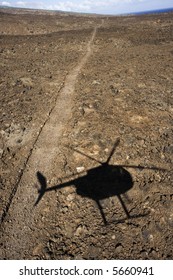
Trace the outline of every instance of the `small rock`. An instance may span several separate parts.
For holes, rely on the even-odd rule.
[[[2,157],[3,153],[3,149],[0,149],[0,159]]]
[[[161,219],[160,217],[160,220],[155,222],[156,229],[160,232],[161,232],[165,229],[166,225],[166,222],[163,216]]]
[[[33,86],[33,82],[31,78],[27,77],[22,77],[24,78],[20,78],[20,80],[19,80],[21,84],[25,87],[29,88],[30,90]],[[30,72],[30,70],[27,71]]]
[[[5,135],[5,131],[3,130],[0,131],[0,132],[2,136]]]
[[[150,234],[148,238],[150,242],[153,242],[154,238],[152,234]]]
[[[121,252],[123,248],[122,244],[119,243],[119,245],[118,243],[115,249],[115,253],[117,254],[121,253]]]
[[[110,88],[113,94],[118,94],[119,92],[119,91],[116,87],[115,85],[110,85]]]
[[[96,247],[93,245],[91,245],[88,249],[89,252],[88,253],[89,256],[87,256],[91,259],[98,259],[100,255],[101,249],[102,248]]]
[[[95,111],[95,110],[96,109],[87,107],[83,109],[84,113],[85,114],[89,114]]]
[[[92,85],[100,85],[100,82],[96,80],[95,79],[92,83]]]
[[[71,202],[72,201],[75,199],[75,194],[73,193],[69,194],[67,197],[67,201]]]
[[[164,151],[170,154],[173,153],[173,144],[170,145],[166,147],[165,147]]]
[[[85,167],[81,166],[79,167],[76,168],[76,169],[78,173],[83,172],[85,169]]]
[[[64,227],[64,231],[65,235],[69,238],[72,238],[74,235],[74,225],[72,224],[65,224]]]
[[[61,213],[65,213],[64,214],[68,212],[69,209],[68,206],[63,206],[61,210],[63,212]]]
[[[157,252],[153,249],[151,249],[151,252],[149,254],[150,258],[154,259],[158,259],[158,257]]]
[[[148,259],[148,252],[147,251],[143,249],[143,251],[142,249],[140,253],[142,258],[144,259]]]
[[[95,144],[92,149],[92,150],[91,154],[94,155],[98,155],[100,150],[100,146],[99,146]]]
[[[81,254],[77,254],[76,256],[75,254],[74,260],[83,260],[83,258]]]
[[[170,227],[173,227],[173,214],[171,213],[168,219],[168,223]]]
[[[42,253],[43,247],[43,246],[41,243],[39,244],[35,247],[34,246],[33,253],[32,251],[33,256],[38,256]]]
[[[5,128],[6,129],[10,127],[10,124],[8,123],[6,123],[4,124]]]
[[[79,236],[85,233],[86,231],[87,233],[87,228],[85,226],[79,225],[77,229],[76,230],[75,235],[78,236]]]
[[[18,139],[17,139],[16,143],[20,144],[22,141],[22,139],[20,138]]]

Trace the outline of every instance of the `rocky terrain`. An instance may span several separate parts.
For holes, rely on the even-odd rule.
[[[173,259],[173,177],[172,173],[173,153],[173,98],[173,20],[172,13],[119,17],[109,17],[59,13],[11,12],[1,9],[0,14],[0,94],[1,98],[0,117],[0,214],[1,220],[0,259]]]

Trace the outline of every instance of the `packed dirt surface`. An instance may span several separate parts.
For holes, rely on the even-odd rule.
[[[0,259],[58,259],[62,260],[71,259],[173,259],[173,176],[172,172],[173,156],[173,66],[173,18],[172,13],[149,15],[118,17],[108,17],[58,13],[20,11],[0,9],[0,95],[1,99],[0,116],[0,213],[1,221],[0,244]]]

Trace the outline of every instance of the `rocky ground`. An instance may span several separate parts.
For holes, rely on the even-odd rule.
[[[172,174],[173,152],[173,123],[172,119],[173,107],[173,18],[171,13],[152,15],[117,17],[105,17],[81,15],[23,13],[7,13],[1,10],[0,15],[0,70],[1,74],[0,87],[1,103],[0,130],[0,156],[1,160],[0,175],[0,208],[1,224],[0,259],[173,259],[173,178]]]

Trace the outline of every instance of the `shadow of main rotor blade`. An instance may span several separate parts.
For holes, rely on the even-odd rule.
[[[120,141],[119,137],[115,142],[113,147],[107,160],[105,163],[108,164],[112,157],[116,149],[120,142]]]
[[[168,171],[168,170],[164,168],[160,168],[155,166],[150,167],[146,166],[136,165],[118,165],[119,167],[130,168],[134,168],[143,170],[144,169],[153,170],[164,171]]]
[[[91,160],[96,162],[100,164],[102,164],[104,163],[100,161],[88,155],[87,155],[84,153],[74,148],[71,148],[71,149],[80,154],[90,159]]]

